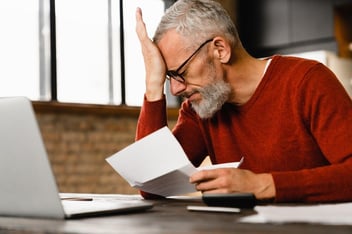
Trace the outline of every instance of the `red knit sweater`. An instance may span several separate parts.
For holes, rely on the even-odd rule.
[[[311,202],[352,201],[352,101],[333,73],[323,65],[314,61],[306,60],[290,57],[274,56],[262,80],[251,99],[245,104],[240,107],[227,103],[210,120],[201,120],[192,109],[188,101],[184,102],[180,110],[178,120],[173,132],[191,161],[197,167],[208,154],[213,164],[237,161],[244,156],[244,161],[241,167],[257,173],[272,173],[276,189],[276,202],[306,201]],[[149,102],[145,100],[139,118],[136,139],[139,139],[167,124],[166,113],[166,99],[154,102]],[[146,198],[148,194],[142,193]]]

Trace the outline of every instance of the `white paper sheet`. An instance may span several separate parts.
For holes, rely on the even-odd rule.
[[[254,223],[316,223],[330,225],[352,225],[352,203],[340,203],[336,204],[309,205],[299,206],[272,206],[274,205],[266,206],[256,206],[254,210],[258,212],[258,214],[253,215],[241,218],[239,222]]]
[[[189,183],[189,177],[198,170],[202,170],[194,167],[185,154],[182,148],[168,127],[164,127],[132,144],[108,158],[105,160],[132,186],[147,192],[167,197],[189,193],[196,192],[194,185]],[[237,167],[239,162],[235,163],[230,163],[208,166],[203,169],[209,169],[223,167]]]

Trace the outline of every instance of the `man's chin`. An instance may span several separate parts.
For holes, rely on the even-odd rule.
[[[192,108],[197,114],[201,119],[208,119],[212,117],[216,111],[215,112],[211,112],[206,108],[202,107],[198,104],[196,103],[190,102],[192,106]]]

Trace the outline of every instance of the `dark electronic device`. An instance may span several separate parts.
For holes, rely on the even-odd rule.
[[[254,208],[256,204],[256,199],[253,193],[241,193],[221,194],[217,194],[205,193],[202,195],[202,199],[205,204],[209,206],[226,207],[232,207],[250,209]]]

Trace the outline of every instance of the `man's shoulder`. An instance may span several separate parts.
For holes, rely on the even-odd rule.
[[[288,67],[295,68],[299,67],[301,69],[306,68],[308,69],[317,65],[318,64],[320,64],[321,63],[317,61],[312,59],[303,58],[291,55],[275,55],[271,58],[273,59],[272,64],[274,64],[278,66],[283,66]]]
[[[326,72],[329,69],[325,65],[316,60],[297,57],[293,56],[283,55],[275,55],[272,60],[271,65],[269,69],[272,76],[286,77],[295,78],[294,80],[306,79],[308,77],[314,76],[314,73]]]

